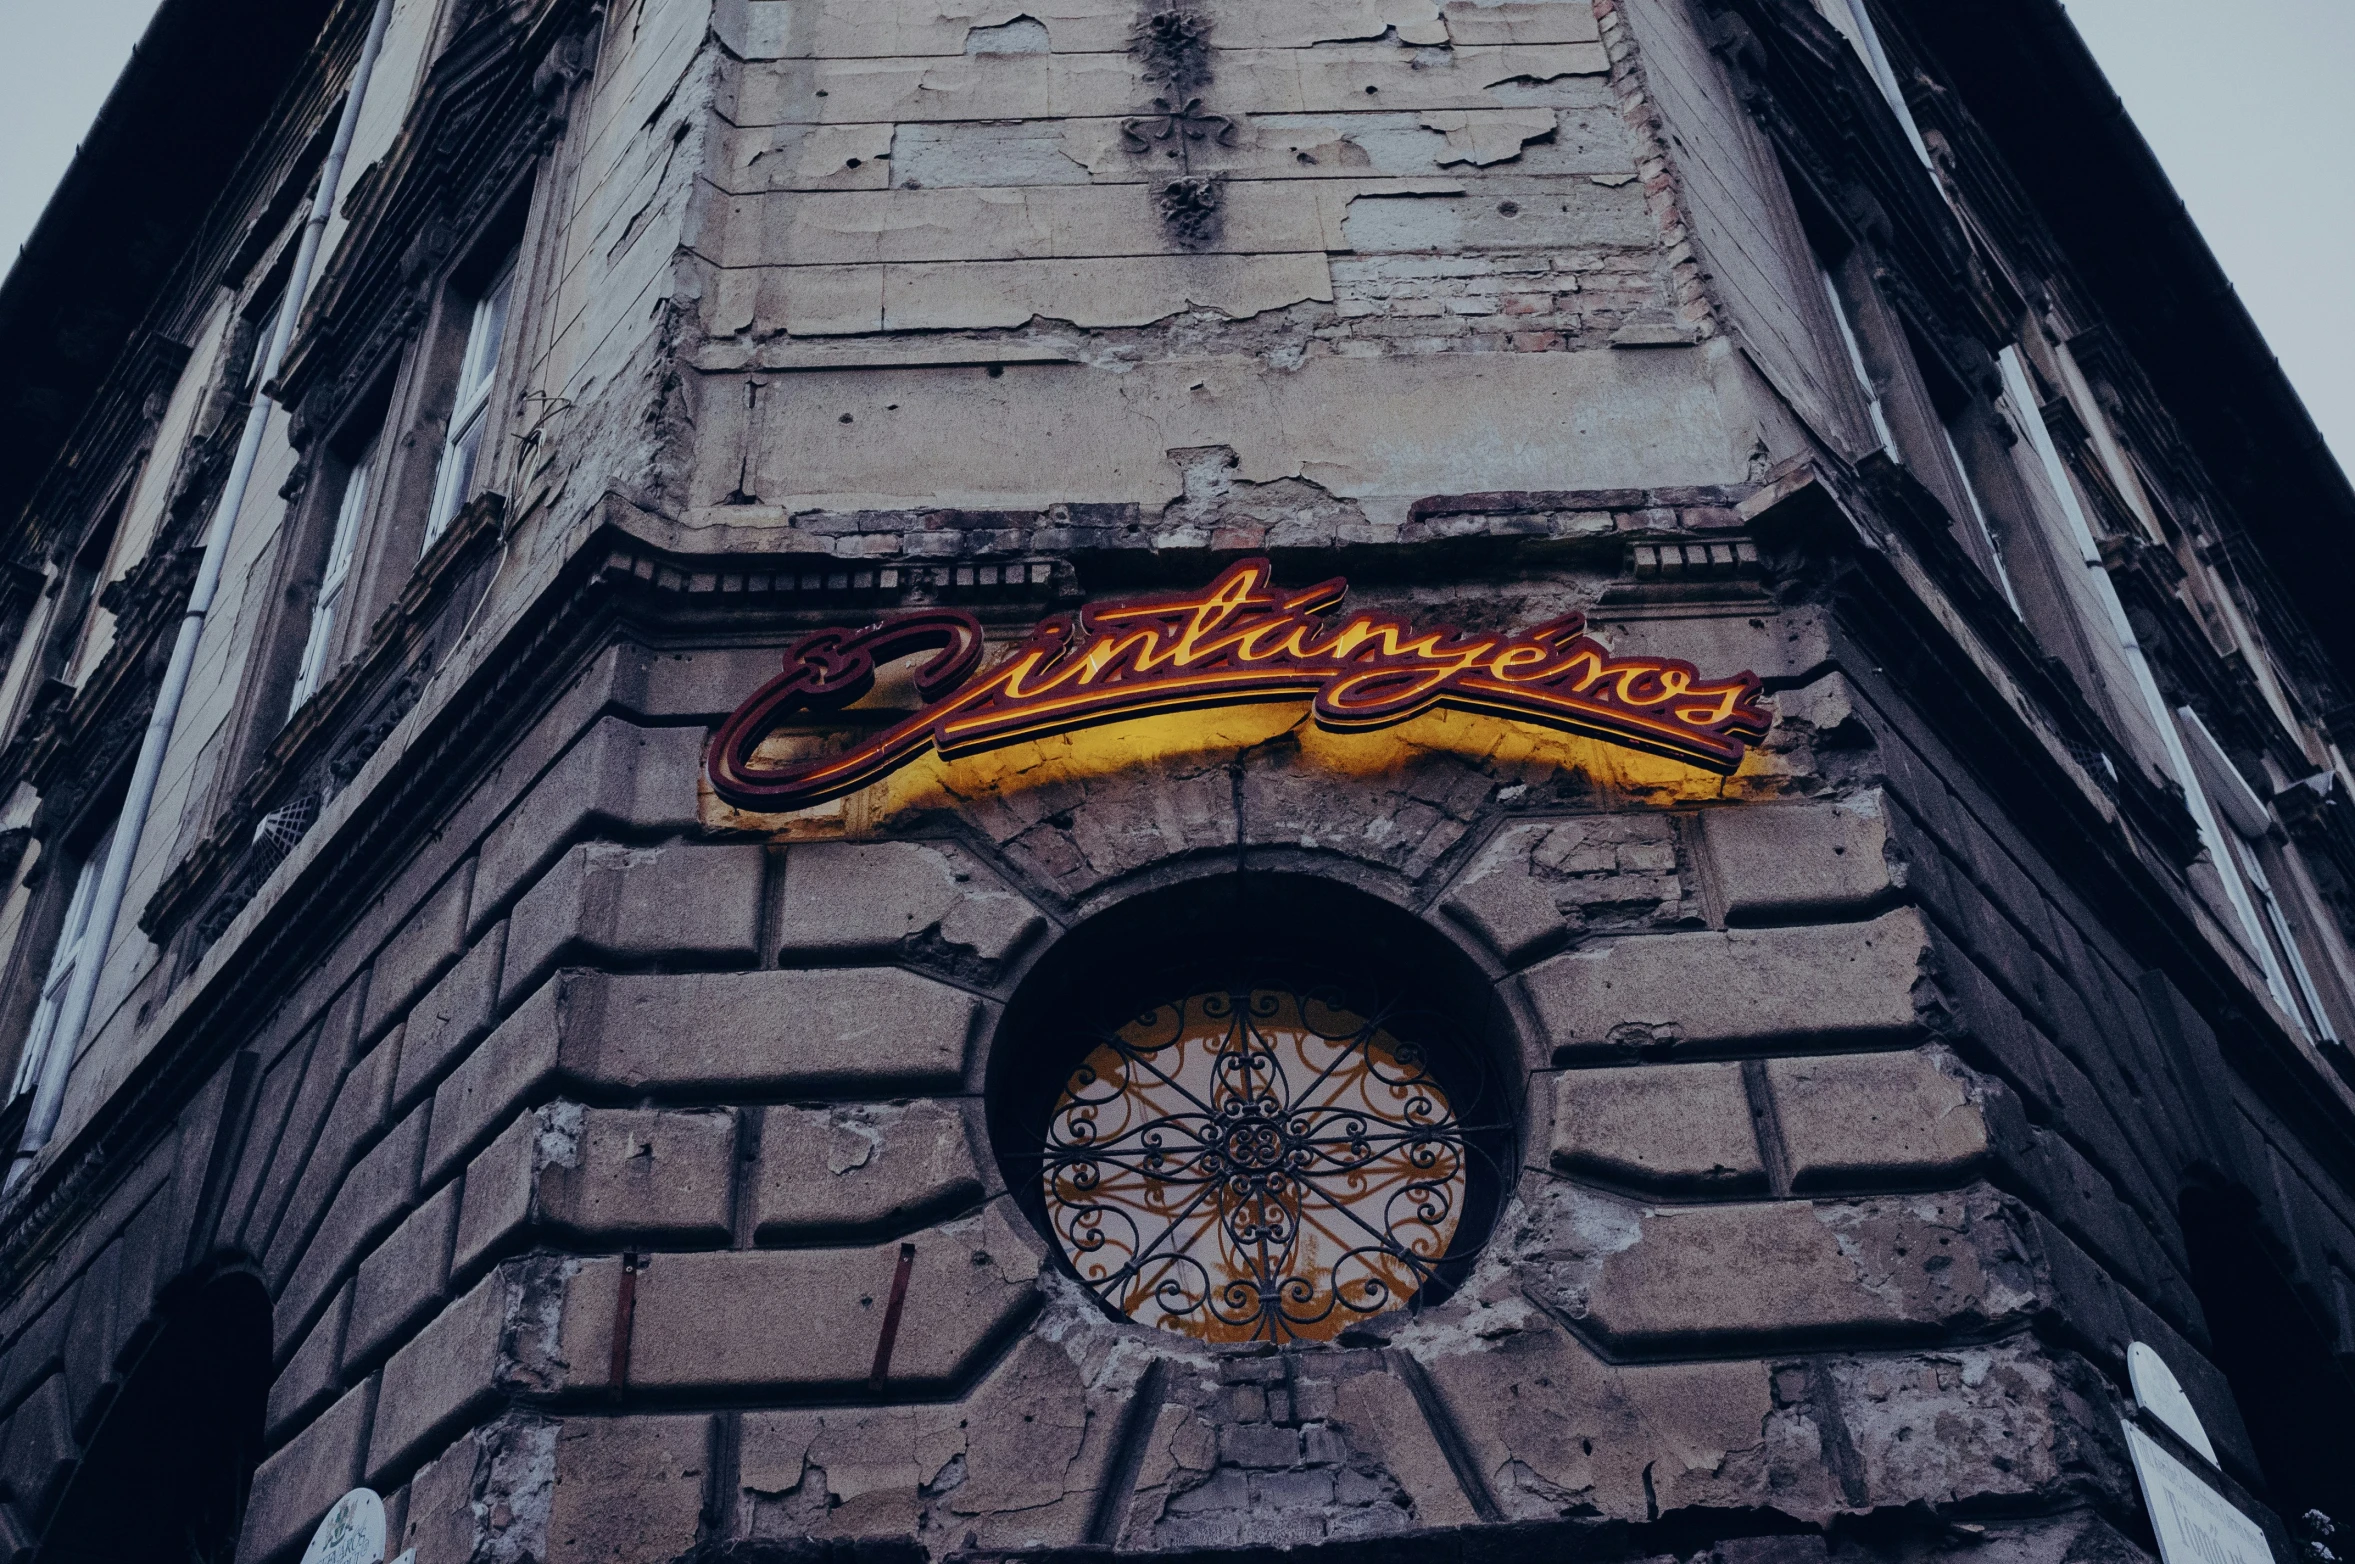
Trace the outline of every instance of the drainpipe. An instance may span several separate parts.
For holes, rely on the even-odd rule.
[[[135,767],[87,925],[96,938],[90,955],[77,966],[62,1001],[24,1135],[4,1187],[13,1190],[56,1130],[71,1067],[105,964],[164,759],[183,703],[201,635],[216,597],[236,519],[244,501],[276,403],[269,395],[257,393],[224,491],[208,527],[198,572]],[[394,0],[378,0],[308,212],[258,382],[267,386],[279,372],[333,211],[360,109],[389,25]]]

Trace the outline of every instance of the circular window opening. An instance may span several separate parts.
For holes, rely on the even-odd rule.
[[[1342,887],[1295,877],[1241,876],[1138,899],[1076,931],[1051,953],[1009,1008],[992,1061],[992,1131],[1008,1181],[1073,1275],[1117,1315],[1215,1343],[1328,1341],[1395,1310],[1433,1303],[1453,1289],[1487,1235],[1514,1162],[1509,1072],[1496,1067],[1503,1016],[1477,970],[1441,937],[1398,909]]]

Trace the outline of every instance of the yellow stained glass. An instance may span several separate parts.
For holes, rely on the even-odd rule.
[[[1419,1050],[1359,1015],[1315,997],[1265,989],[1202,992],[1142,1015],[1092,1051],[1066,1083],[1048,1131],[1042,1190],[1054,1229],[1079,1276],[1129,1318],[1214,1342],[1328,1340],[1357,1320],[1404,1305],[1446,1254],[1463,1211],[1467,1165],[1462,1127]]]

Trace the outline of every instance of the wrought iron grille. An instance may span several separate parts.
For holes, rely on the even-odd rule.
[[[1465,1218],[1473,1162],[1504,1126],[1465,1124],[1422,1047],[1321,994],[1257,987],[1206,991],[1164,1004],[1104,1036],[1064,1084],[1046,1132],[1040,1179],[1049,1223],[1081,1280],[1127,1317],[1214,1342],[1329,1340],[1355,1321],[1407,1305],[1437,1275]]]

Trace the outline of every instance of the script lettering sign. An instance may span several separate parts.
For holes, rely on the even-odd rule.
[[[1042,621],[1021,644],[984,669],[982,628],[971,615],[955,610],[912,611],[860,630],[819,630],[786,649],[783,669],[732,715],[711,743],[706,764],[716,794],[741,809],[782,812],[824,801],[868,785],[930,750],[952,758],[1097,723],[1238,703],[1304,701],[1320,726],[1339,731],[1379,729],[1441,706],[1576,732],[1729,775],[1769,727],[1754,674],[1707,680],[1691,664],[1673,659],[1613,656],[1573,614],[1518,632],[1462,632],[1445,625],[1419,629],[1382,611],[1341,612],[1348,585],[1338,578],[1290,592],[1275,587],[1268,560],[1233,564],[1206,589],[1094,604]],[[841,753],[803,759],[764,759],[759,747],[780,726],[847,707],[870,691],[878,664],[930,652],[915,678],[921,709]]]

